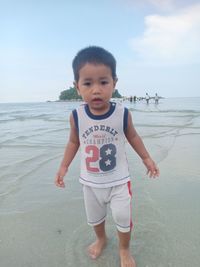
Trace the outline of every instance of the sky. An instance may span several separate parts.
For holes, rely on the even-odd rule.
[[[114,55],[117,61],[117,70],[118,82],[116,87],[122,95],[127,96],[134,95],[143,97],[147,91],[152,96],[156,94],[165,97],[191,97],[200,96],[200,1],[192,0],[105,0],[98,1],[88,0],[34,0],[9,0],[5,1],[0,0],[0,102],[41,102],[49,100],[53,101],[58,99],[61,91],[73,86],[73,75],[71,65],[73,58],[80,49],[93,45],[104,47]]]

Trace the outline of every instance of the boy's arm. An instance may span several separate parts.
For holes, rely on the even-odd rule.
[[[128,114],[128,121],[127,128],[125,132],[126,137],[128,141],[133,148],[143,161],[143,162],[147,169],[147,175],[148,173],[150,177],[154,177],[159,176],[159,170],[156,165],[154,161],[151,158],[148,152],[145,147],[143,142],[139,135],[137,133],[133,125],[132,118],[130,112]]]
[[[70,116],[70,133],[69,140],[66,146],[63,158],[58,171],[55,178],[55,184],[60,187],[65,187],[64,181],[64,177],[68,170],[68,168],[76,154],[78,150],[80,143],[79,144],[79,139],[77,131],[73,117],[72,113]]]

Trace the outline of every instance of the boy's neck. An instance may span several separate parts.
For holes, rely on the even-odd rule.
[[[98,115],[96,116],[101,115],[103,115],[107,113],[110,109],[111,105],[111,104],[110,100],[105,106],[104,108],[98,109],[99,108],[93,109],[95,108],[89,107],[91,106],[87,103],[89,110],[93,115]]]

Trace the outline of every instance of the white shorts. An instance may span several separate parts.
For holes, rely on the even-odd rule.
[[[131,183],[130,181],[124,184],[108,188],[95,188],[87,186],[88,185],[83,185],[83,189],[85,206],[88,224],[92,226],[95,226],[101,223],[105,220],[107,213],[107,205],[109,204],[111,209],[113,218],[116,224],[117,228],[120,232],[129,232],[132,228],[132,222],[131,201],[132,197],[131,188]]]

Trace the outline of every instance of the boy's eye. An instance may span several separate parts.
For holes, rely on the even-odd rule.
[[[101,81],[101,84],[104,85],[108,84],[108,81]]]
[[[90,86],[92,84],[90,82],[86,82],[82,84],[85,86]]]

